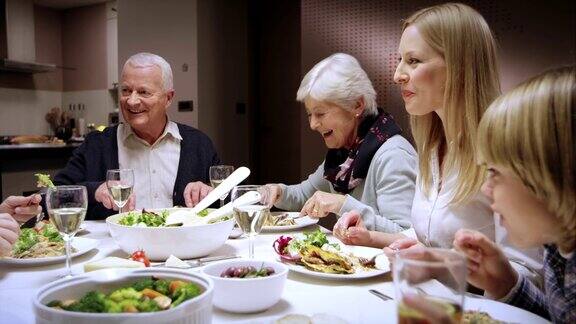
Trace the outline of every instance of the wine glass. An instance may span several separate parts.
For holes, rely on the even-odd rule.
[[[70,264],[71,252],[71,244],[74,236],[78,230],[85,217],[88,203],[86,186],[57,186],[48,189],[46,195],[46,205],[50,218],[51,223],[54,225],[62,236],[66,247],[66,265],[68,272],[65,277],[72,277],[72,273]]]
[[[246,193],[252,191],[260,191],[262,187],[257,185],[241,185],[235,187],[232,191],[231,197],[234,215],[237,224],[248,237],[249,241],[249,258],[254,259],[254,237],[259,234],[264,224],[270,213],[270,206],[263,202],[262,201],[247,205],[235,203],[235,201]]]
[[[445,312],[455,323],[460,323],[463,315],[463,308],[464,294],[467,284],[467,268],[465,256],[453,250],[436,248],[424,248],[408,249],[397,252],[393,268],[393,279],[395,288],[398,313],[398,323],[430,323],[425,316],[416,310],[407,306],[404,302],[404,298],[409,295],[414,296],[418,295],[438,309]]]
[[[107,171],[106,184],[109,192],[118,208],[119,208],[119,213],[122,213],[122,209],[126,204],[132,192],[134,184],[134,173],[133,169],[113,169]]]
[[[211,166],[209,170],[209,176],[212,187],[215,188],[224,180],[232,174],[234,170],[234,166],[224,165],[217,165],[215,166]],[[228,192],[227,192],[222,196],[220,198],[220,207],[222,207],[226,198],[227,198]]]

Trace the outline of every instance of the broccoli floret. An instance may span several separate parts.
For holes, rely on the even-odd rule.
[[[66,307],[62,307],[66,310],[71,311],[81,312],[98,313],[102,313],[105,308],[105,304],[106,296],[102,293],[94,291],[90,291],[86,295],[76,302]]]
[[[121,307],[122,311],[122,312],[126,312],[133,313],[138,312],[138,308],[137,307],[140,302],[137,300],[130,299],[126,299],[119,302],[118,305]]]
[[[201,291],[199,287],[194,284],[191,283],[184,285],[176,289],[173,295],[173,301],[171,307],[172,308],[177,306],[182,303],[199,295],[200,295]]]
[[[13,252],[15,254],[19,254],[29,249],[39,241],[37,232],[33,229],[28,228],[26,229],[22,229],[21,233],[14,245]]]
[[[105,299],[104,304],[104,312],[107,313],[120,313],[123,311],[122,306],[118,303],[110,299]]]
[[[142,294],[131,287],[127,288],[125,288],[119,289],[111,293],[109,297],[112,301],[120,302],[127,299],[135,299],[137,300],[141,298]]]
[[[153,300],[149,299],[145,299],[136,305],[137,309],[141,312],[151,312],[160,311],[161,309],[157,303]]]
[[[62,302],[59,300],[54,300],[45,305],[47,306],[50,307],[57,307],[62,308]]]
[[[153,279],[149,278],[145,278],[134,283],[131,287],[135,289],[133,290],[140,291],[141,291],[147,288],[155,290],[155,284]]]
[[[154,287],[153,289],[162,294],[167,296],[168,294],[169,296],[169,281],[161,279],[158,280],[154,282]]]

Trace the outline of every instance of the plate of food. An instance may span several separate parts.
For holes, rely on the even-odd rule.
[[[66,258],[65,253],[65,244],[62,237],[53,225],[48,222],[40,222],[33,228],[22,229],[20,236],[14,245],[13,250],[9,256],[0,258],[0,265],[42,265],[54,263],[64,262]],[[72,252],[71,256],[74,257],[84,254],[93,249],[99,244],[98,240],[79,237],[75,237],[72,243]]]
[[[523,323],[548,323],[550,322],[528,311],[518,308],[514,306],[492,300],[486,299],[466,297],[464,303],[463,323],[500,323],[504,322]]]
[[[301,217],[300,212],[271,212],[269,217],[264,224],[261,231],[275,232],[280,231],[286,231],[298,229],[312,225],[317,223],[318,219],[311,218],[307,216]]]
[[[291,271],[324,279],[340,280],[361,279],[378,276],[390,271],[390,266],[387,258],[380,249],[360,246],[352,246],[346,245],[336,240],[329,240],[325,233],[318,229],[313,232],[307,232],[294,237],[281,236],[274,243],[274,248],[280,260],[286,264]]]

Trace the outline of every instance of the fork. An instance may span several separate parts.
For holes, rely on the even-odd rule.
[[[44,212],[40,212],[34,217],[28,220],[20,225],[20,229],[27,228],[34,228],[36,225],[37,224],[45,218],[45,216]]]
[[[373,289],[369,289],[369,292],[380,298],[384,301],[388,301],[393,299],[393,298],[377,290]]]
[[[368,259],[367,258],[359,257],[358,260],[363,266],[368,267],[374,267],[375,265],[375,261],[378,256],[385,254],[384,252],[380,252],[380,253],[375,254],[372,258]]]

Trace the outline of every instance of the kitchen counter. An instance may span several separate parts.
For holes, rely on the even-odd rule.
[[[81,143],[60,144],[42,143],[32,143],[28,144],[18,144],[0,145],[0,199],[4,199],[8,195],[20,195],[27,191],[33,191],[35,188],[35,182],[34,173],[48,173],[53,175],[59,170],[64,167],[74,151]]]

